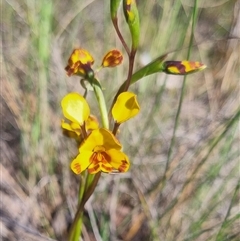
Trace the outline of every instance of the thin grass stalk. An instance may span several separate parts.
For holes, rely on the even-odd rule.
[[[175,144],[176,132],[178,127],[180,115],[182,107],[182,105],[185,93],[186,84],[186,80],[187,76],[185,75],[183,80],[180,97],[177,111],[175,119],[173,133],[170,145],[167,156],[167,160],[165,168],[165,176],[169,166],[170,161],[173,148]],[[192,21],[191,34],[187,56],[187,60],[189,60],[191,53],[191,49],[193,45],[194,36],[194,32],[197,21],[198,7],[198,0],[195,0],[192,16]]]
[[[48,114],[48,66],[49,60],[50,38],[51,27],[52,15],[52,2],[50,1],[42,1],[41,6],[40,13],[41,21],[39,21],[39,31],[38,36],[39,34],[38,45],[39,65],[39,102],[38,102],[40,106],[39,111],[39,117],[41,118],[40,123],[41,121],[41,132],[43,137],[46,138],[48,134],[48,123],[47,118],[45,118]]]
[[[228,222],[227,219],[229,218],[231,210],[235,201],[236,201],[236,199],[239,193],[240,187],[240,180],[238,180],[238,182],[236,186],[230,203],[228,209],[221,226],[218,232],[216,237],[216,241],[220,241],[222,240],[222,236],[223,230],[225,226]]]
[[[87,175],[88,175],[87,171],[85,170],[83,174],[81,176],[81,181],[79,186],[78,201],[78,205],[80,205],[81,201],[83,198],[86,182]],[[74,239],[72,240],[78,240],[81,233],[82,227],[82,217],[81,215],[77,223],[74,233]]]
[[[186,83],[186,78],[187,76],[185,74],[183,81],[181,91],[178,108],[177,111],[174,123],[173,135],[172,136],[169,149],[168,151],[166,164],[164,174],[160,181],[157,184],[158,188],[157,189],[152,195],[154,195],[154,193],[158,193],[161,191],[165,184],[167,176],[166,175],[169,167],[172,151],[175,143],[176,133],[178,127],[181,110],[184,97],[185,93]],[[192,45],[193,47],[194,31],[197,21],[197,16],[198,12],[197,8],[198,4],[198,0],[195,0],[194,9],[193,8],[192,19],[191,34],[188,51],[187,56],[187,60],[190,58],[191,50]],[[163,216],[174,207],[177,202],[176,200],[173,200],[167,209]]]
[[[209,145],[211,145],[208,151],[204,157],[203,157],[199,163],[198,167],[195,168],[192,173],[190,178],[187,179],[182,188],[179,192],[181,194],[182,192],[186,187],[194,178],[196,176],[197,172],[200,168],[208,159],[210,155],[219,142],[221,141],[232,126],[238,121],[239,121],[240,115],[240,108],[239,108],[236,113],[231,119],[228,123],[225,128],[219,136],[210,141]],[[168,213],[177,203],[179,199],[180,195],[179,195],[172,201],[166,209],[164,213],[160,216],[160,219]]]

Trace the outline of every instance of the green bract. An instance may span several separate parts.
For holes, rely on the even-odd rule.
[[[131,35],[132,41],[132,47],[135,51],[138,47],[139,43],[140,30],[139,15],[137,7],[135,0],[124,0],[123,3],[123,9],[126,21],[129,27]]]

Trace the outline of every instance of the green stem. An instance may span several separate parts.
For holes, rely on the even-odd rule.
[[[82,221],[83,216],[83,212],[81,212],[81,215],[80,215],[75,227],[75,229],[73,231],[72,235],[70,237],[69,241],[79,241],[79,238],[81,234],[83,219]]]
[[[98,80],[94,78],[93,78],[91,82],[91,84],[94,90],[95,95],[97,99],[100,111],[102,122],[103,127],[108,129],[109,127],[108,113],[107,111],[105,99],[102,90],[102,88]]]
[[[133,73],[134,62],[136,53],[136,49],[132,49],[132,50],[129,56],[129,67],[128,76],[125,84],[124,91],[127,91],[131,83],[131,80]]]
[[[118,95],[125,91],[128,91],[129,87],[130,86],[133,73],[134,62],[136,53],[137,50],[133,48],[132,48],[131,52],[129,56],[129,67],[127,79],[124,83],[124,86],[122,90],[120,88],[120,92],[118,91],[116,96],[115,95],[114,101],[115,101],[115,97],[116,99]],[[119,124],[117,123],[114,124],[113,132],[114,136],[116,134],[119,127]],[[114,105],[115,102],[114,102],[113,102]],[[112,107],[111,108],[112,110]]]
[[[85,184],[85,186],[84,190],[88,190],[88,189],[92,183],[95,177],[95,174],[90,174],[88,173]]]
[[[112,130],[113,135],[116,135],[119,127],[121,125],[119,123],[115,123],[114,125],[113,132]]]
[[[81,175],[81,180],[79,188],[78,199],[78,204],[80,203],[83,197],[84,192],[86,183],[86,180],[89,174],[88,173],[86,169]]]
[[[81,181],[79,187],[78,200],[78,204],[80,204],[82,199],[83,199],[84,190],[86,190],[85,188],[86,184],[86,180],[88,176],[89,175],[87,171],[86,170],[82,173],[81,177]],[[79,237],[81,233],[82,225],[82,215],[80,216],[74,231],[72,240],[77,241],[79,240]]]
[[[120,40],[128,55],[128,56],[130,55],[130,51],[120,31],[118,25],[118,20],[119,19],[116,18],[112,19],[113,25]]]
[[[96,186],[101,175],[101,172],[98,172],[94,177],[91,184],[89,185],[87,190],[85,190],[83,197],[80,203],[76,214],[73,222],[70,229],[69,234],[69,241],[78,241],[79,239],[80,233],[78,233],[78,229],[79,230],[81,231],[82,222],[82,218],[84,207],[85,204],[92,194],[95,189]],[[78,234],[78,237],[77,235]]]

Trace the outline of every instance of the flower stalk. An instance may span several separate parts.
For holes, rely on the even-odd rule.
[[[99,82],[94,78],[93,78],[91,83],[94,90],[95,95],[98,103],[101,117],[103,127],[108,129],[109,127],[108,114],[105,100],[104,95],[102,91],[102,88]]]

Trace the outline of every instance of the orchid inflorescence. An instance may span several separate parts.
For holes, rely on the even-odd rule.
[[[69,93],[63,97],[61,103],[63,114],[67,121],[62,120],[61,126],[66,131],[72,133],[71,137],[73,137],[78,141],[79,147],[79,152],[70,164],[71,170],[76,174],[80,174],[84,176],[86,185],[80,185],[79,206],[74,220],[70,230],[69,241],[77,240],[81,232],[81,224],[84,205],[93,192],[96,186],[102,172],[107,173],[117,173],[128,172],[130,165],[129,157],[122,151],[122,146],[117,137],[119,126],[138,114],[140,110],[136,94],[128,91],[129,86],[146,76],[156,73],[163,72],[167,74],[184,75],[196,72],[205,68],[206,66],[200,62],[188,61],[164,61],[168,54],[161,56],[134,73],[133,72],[135,57],[139,44],[140,27],[138,10],[135,0],[111,0],[110,5],[111,19],[118,36],[124,47],[128,57],[128,72],[125,80],[119,88],[118,92],[114,96],[110,111],[107,111],[106,105],[101,83],[97,78],[97,74],[102,68],[119,66],[123,60],[123,55],[119,50],[114,49],[105,54],[100,67],[95,70],[93,69],[94,59],[87,50],[80,48],[74,49],[65,68],[66,72],[69,77],[73,75],[81,77],[81,84],[85,91],[83,95],[75,92]],[[121,2],[123,2],[123,8],[126,21],[130,31],[132,42],[131,47],[126,43],[118,27],[118,10]],[[94,91],[98,104],[101,118],[101,122],[91,113],[90,108],[86,100],[87,90],[85,83],[91,86]],[[111,120],[114,124],[110,125]]]
[[[69,93],[63,98],[61,103],[63,111],[63,115],[71,122],[67,124],[63,119],[62,124],[62,128],[66,130],[74,132],[77,136],[82,135],[83,140],[79,148],[79,153],[75,159],[71,162],[71,168],[74,173],[79,174],[87,168],[90,174],[94,174],[100,171],[109,173],[114,171],[125,172],[129,169],[130,164],[127,155],[120,150],[123,148],[113,133],[105,127],[100,128],[96,117],[90,114],[90,108],[85,98],[77,93]],[[140,109],[135,94],[130,92],[122,92],[118,97],[112,108],[112,116],[114,121],[117,126],[138,114]],[[93,63],[93,59],[87,51],[82,49],[75,49],[69,59],[66,69],[68,75],[78,75],[85,78],[94,73],[91,67]],[[114,67],[120,64],[123,58],[121,53],[117,50],[112,50],[106,54],[102,62],[102,67]]]

